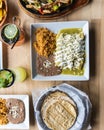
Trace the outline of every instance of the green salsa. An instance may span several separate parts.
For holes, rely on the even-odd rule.
[[[84,69],[80,70],[75,69],[77,70],[64,69],[62,70],[62,74],[69,75],[69,74],[72,75],[79,75],[80,76],[84,74]]]
[[[71,34],[78,33],[82,32],[82,28],[67,28],[60,30],[57,35],[56,38],[58,38],[59,37],[61,33],[66,33]]]
[[[12,72],[5,70],[1,70],[0,73],[0,88],[2,88],[9,87],[13,81],[14,80]]]

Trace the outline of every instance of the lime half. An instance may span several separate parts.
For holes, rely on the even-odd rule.
[[[10,39],[14,39],[18,33],[18,27],[17,29],[16,25],[12,24],[7,25],[4,29],[4,34],[6,38]]]
[[[17,67],[13,69],[13,71],[15,75],[15,81],[19,82],[23,82],[27,77],[27,73],[25,69],[22,67]]]

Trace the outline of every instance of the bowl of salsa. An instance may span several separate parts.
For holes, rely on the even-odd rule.
[[[8,69],[1,69],[0,72],[0,88],[6,88],[11,86],[12,85],[13,85],[15,79],[14,75],[12,71]]]

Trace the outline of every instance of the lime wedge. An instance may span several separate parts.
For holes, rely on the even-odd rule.
[[[7,25],[4,29],[4,34],[6,38],[10,39],[14,39],[18,33],[18,27],[17,29],[16,25],[12,24]]]

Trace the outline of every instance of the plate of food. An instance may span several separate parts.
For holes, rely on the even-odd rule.
[[[28,129],[29,129],[29,96],[27,95],[0,95],[0,117],[1,115],[0,122],[0,129],[23,129],[21,130],[26,129],[24,130]]]
[[[89,80],[89,25],[88,21],[73,21],[69,22],[60,22],[40,23],[35,23],[31,25],[31,54],[32,72],[32,79],[35,80],[71,80],[78,81]]]
[[[0,40],[0,69],[3,69],[3,60],[2,51],[3,53],[2,48],[2,42]]]
[[[2,26],[5,21],[6,20],[8,7],[7,6],[7,0],[0,0],[0,28]]]
[[[88,4],[89,0],[34,0],[36,1],[32,0],[20,0],[18,1],[20,8],[22,8],[24,12],[28,14],[28,15],[33,17],[36,18],[48,19],[59,18],[59,17],[70,13],[79,8],[84,6]]]

